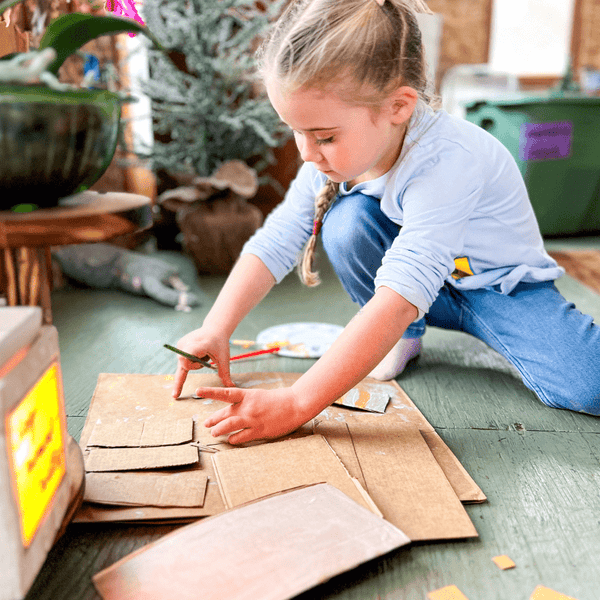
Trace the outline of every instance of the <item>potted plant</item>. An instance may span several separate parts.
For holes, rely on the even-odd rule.
[[[254,54],[259,40],[290,0],[259,2],[252,0],[144,0],[144,17],[148,26],[169,49],[171,62],[164,54],[151,49],[149,53],[149,78],[141,87],[151,100],[154,137],[153,146],[145,153],[138,151],[138,157],[151,159],[157,176],[158,210],[154,231],[160,248],[178,248],[180,244],[192,255],[200,273],[227,273],[235,261],[243,244],[262,222],[262,211],[255,205],[261,203],[259,184],[269,184],[283,195],[274,178],[261,177],[266,167],[274,162],[273,150],[291,138],[289,131],[280,121],[255,76]],[[241,179],[256,181],[251,185],[238,186]]]
[[[0,210],[25,211],[55,206],[61,198],[85,190],[95,183],[110,164],[116,148],[120,124],[122,103],[133,99],[124,95],[104,90],[82,89],[60,83],[57,78],[58,70],[67,58],[88,42],[100,36],[127,32],[140,33],[148,37],[159,50],[165,50],[148,28],[127,17],[71,13],[57,18],[50,22],[36,51],[8,55],[0,59],[0,147],[3,158],[0,162],[0,185],[3,191]],[[0,5],[0,14],[22,1],[18,0],[4,0]]]

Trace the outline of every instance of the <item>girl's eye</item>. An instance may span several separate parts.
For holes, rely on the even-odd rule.
[[[323,145],[332,143],[335,141],[334,136],[324,139],[315,139],[315,143],[318,145]],[[295,130],[292,129],[294,136],[301,135],[299,136],[303,135],[302,132]]]

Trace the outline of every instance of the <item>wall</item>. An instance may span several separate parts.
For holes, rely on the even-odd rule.
[[[600,0],[577,0],[575,8],[575,22],[574,37],[572,45],[572,50],[575,56],[575,67],[588,66],[600,71]]]
[[[443,23],[437,80],[438,85],[446,71],[451,67],[457,64],[479,64],[488,62],[492,6],[492,0],[428,0],[427,4],[433,12],[441,14],[443,18]]]

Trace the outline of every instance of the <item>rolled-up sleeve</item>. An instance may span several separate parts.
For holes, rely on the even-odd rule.
[[[282,202],[270,213],[262,227],[247,241],[242,250],[241,254],[252,254],[260,258],[278,283],[293,269],[306,242],[311,235],[314,216],[314,202],[316,194],[324,182],[324,178],[309,163],[305,163],[300,169],[297,176],[291,184]]]
[[[375,289],[384,285],[394,290],[417,308],[420,317],[429,310],[445,281],[454,270],[454,259],[461,254],[469,221],[472,217],[483,189],[483,178],[479,161],[474,159],[468,151],[461,148],[457,151],[456,145],[446,142],[439,145],[433,157],[425,160],[402,186],[382,199],[382,210],[390,218],[402,224],[401,230],[384,257],[375,279]]]

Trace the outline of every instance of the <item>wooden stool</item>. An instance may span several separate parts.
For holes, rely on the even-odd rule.
[[[57,207],[36,210],[29,213],[17,213],[0,210],[0,294],[4,295],[9,306],[25,305],[42,307],[44,324],[52,324],[51,298],[52,281],[51,246],[100,242],[148,228],[152,225],[151,199],[144,196],[127,193],[102,193],[86,191],[66,199]]]

